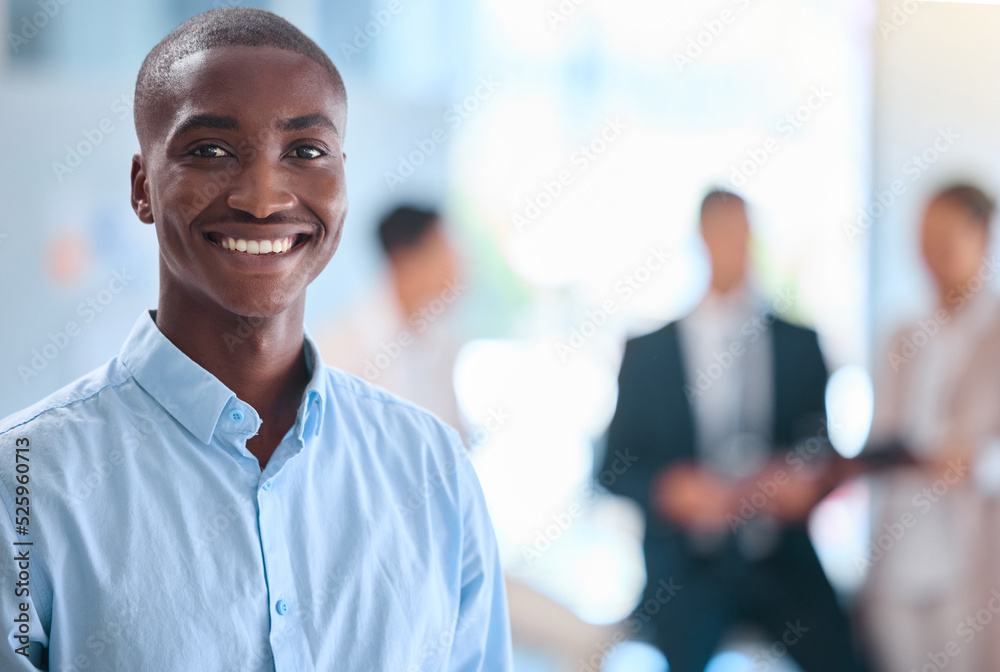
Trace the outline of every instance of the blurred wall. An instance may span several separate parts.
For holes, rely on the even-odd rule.
[[[875,347],[879,347],[901,321],[929,311],[932,300],[929,281],[919,257],[917,226],[927,194],[955,179],[970,177],[996,196],[1000,183],[1000,91],[995,83],[1000,69],[1000,52],[995,43],[1000,30],[1000,7],[983,4],[879,0],[879,16],[875,32],[874,187],[866,213],[859,212],[844,228],[871,234],[871,312]]]

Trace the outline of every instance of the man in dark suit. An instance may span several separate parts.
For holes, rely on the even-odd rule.
[[[750,288],[747,247],[749,228],[744,200],[734,194],[714,190],[702,202],[700,227],[712,264],[711,288],[703,301],[690,315],[655,332],[628,342],[620,372],[618,405],[609,432],[602,482],[613,492],[636,500],[647,518],[644,546],[648,581],[634,622],[649,622],[652,641],[666,654],[672,672],[701,672],[733,626],[753,625],[772,642],[751,658],[756,670],[769,669],[778,659],[789,655],[807,672],[849,672],[862,669],[853,651],[848,625],[806,533],[806,516],[824,492],[822,475],[831,455],[826,435],[824,396],[827,372],[815,333],[777,318],[794,300],[785,294],[768,305]]]

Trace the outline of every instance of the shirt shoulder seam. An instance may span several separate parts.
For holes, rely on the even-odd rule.
[[[110,380],[92,393],[84,397],[69,400],[62,404],[50,406],[43,409],[33,416],[6,429],[0,430],[0,437],[16,429],[32,422],[42,416],[53,411],[69,407],[75,404],[87,401],[98,395],[105,390],[111,388],[117,388],[129,382],[133,377],[131,373],[118,383],[114,383]]]

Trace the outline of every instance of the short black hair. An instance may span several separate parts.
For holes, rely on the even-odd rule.
[[[729,204],[745,206],[745,202],[742,197],[728,190],[717,188],[713,188],[706,194],[702,200],[700,208],[700,217],[703,218],[708,210],[716,206]]]
[[[152,119],[157,100],[168,87],[170,70],[174,63],[190,55],[217,47],[229,46],[274,47],[303,55],[321,65],[329,74],[337,93],[346,104],[346,90],[339,72],[329,57],[316,43],[288,21],[270,11],[246,7],[224,7],[210,10],[195,16],[174,29],[151,50],[142,63],[137,77],[134,100],[134,120],[140,144]]]
[[[387,255],[397,250],[414,247],[421,242],[424,238],[438,223],[440,216],[438,212],[432,209],[425,209],[408,205],[404,205],[396,208],[382,219],[377,230],[379,240],[383,250]]]
[[[996,207],[995,201],[980,188],[969,183],[962,182],[950,185],[936,192],[931,201],[938,201],[945,200],[957,204],[967,210],[976,221],[988,229]]]

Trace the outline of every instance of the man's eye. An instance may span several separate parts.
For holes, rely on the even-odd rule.
[[[203,158],[219,158],[230,155],[227,151],[216,145],[203,145],[196,148],[192,151],[193,155]]]
[[[313,146],[300,146],[293,149],[291,153],[293,158],[308,159],[315,159],[325,155],[325,152]]]

